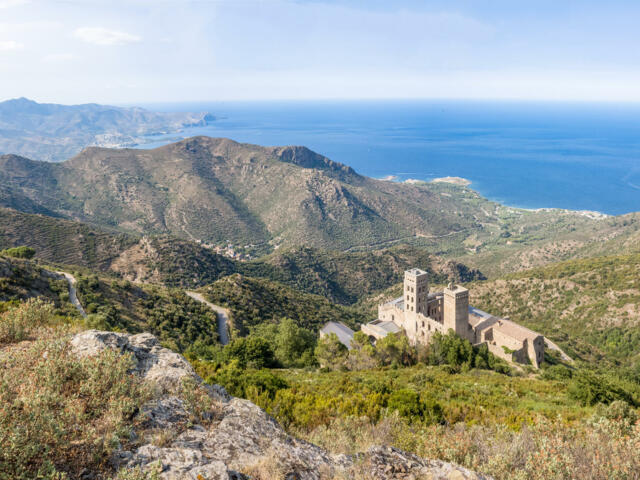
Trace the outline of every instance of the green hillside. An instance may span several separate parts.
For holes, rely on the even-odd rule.
[[[239,274],[235,274],[224,278],[198,290],[212,303],[228,308],[231,314],[230,319],[233,329],[238,335],[246,335],[252,327],[268,322],[276,322],[285,317],[293,319],[300,326],[316,332],[326,321],[341,321],[353,327],[370,319],[351,308],[334,304],[323,297],[297,291],[282,284],[265,279],[247,277]]]
[[[333,302],[346,305],[352,304],[364,297],[385,289],[401,281],[405,270],[418,266],[429,271],[432,281],[443,283],[447,281],[467,281],[484,278],[482,273],[455,262],[446,262],[436,259],[424,248],[404,245],[387,249],[364,252],[349,252],[327,251],[305,247],[279,251],[255,261],[239,264],[238,269],[248,276],[263,277],[283,283],[297,290],[324,296]]]
[[[538,331],[555,340],[571,354],[588,361],[612,360],[634,364],[638,361],[640,350],[640,254],[596,257],[569,261],[508,275],[496,280],[474,283],[469,286],[473,304],[489,312],[503,315]]]
[[[78,275],[77,280],[78,297],[89,316],[87,321],[89,327],[107,330],[126,331],[130,333],[150,332],[159,337],[165,345],[178,351],[183,351],[196,342],[207,345],[217,343],[217,324],[216,315],[207,307],[192,299],[179,289],[145,285],[134,285],[127,281],[111,279],[92,275]]]

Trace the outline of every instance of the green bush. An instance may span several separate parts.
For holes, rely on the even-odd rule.
[[[545,369],[542,373],[541,377],[545,379],[563,381],[568,380],[572,378],[573,374],[572,370],[567,367],[563,365],[554,365]]]
[[[266,395],[265,399],[273,400],[277,392],[282,389],[288,388],[288,383],[273,372],[265,369],[259,370],[246,370],[241,368],[237,360],[232,360],[204,379],[208,382],[206,383],[222,385],[232,395],[246,398],[250,396],[255,397],[262,395]]]
[[[30,247],[24,246],[21,246],[12,248],[0,251],[0,255],[16,258],[30,259],[34,257],[36,253],[36,250]]]
[[[586,406],[592,406],[599,403],[608,404],[617,400],[621,400],[632,405],[637,406],[638,404],[634,398],[633,393],[628,390],[618,380],[587,371],[579,371],[573,378],[569,388],[569,396]]]
[[[108,349],[93,357],[79,358],[71,352],[67,339],[36,340],[29,348],[10,349],[0,352],[0,386],[0,479],[63,478],[62,471],[72,478],[80,478],[81,469],[99,470],[105,465],[111,452],[121,443],[128,441],[133,417],[148,396],[139,379],[128,374],[133,359]]]
[[[334,332],[319,339],[314,352],[316,359],[321,366],[330,369],[337,369],[344,365],[348,352],[347,347],[341,343]]]
[[[505,362],[489,352],[486,343],[475,347],[468,341],[458,336],[451,330],[446,334],[435,332],[428,347],[427,359],[427,363],[433,365],[441,365],[445,364],[465,370],[473,368],[488,369],[496,371],[500,373],[509,374],[511,370]]]
[[[273,348],[270,342],[263,338],[250,336],[251,337],[239,338],[234,340],[224,348],[223,353],[224,362],[237,361],[239,367],[243,369],[247,368],[258,369],[269,367],[273,367],[277,365]]]
[[[27,339],[34,330],[48,323],[53,317],[53,306],[40,299],[30,299],[27,301],[17,305],[10,305],[6,311],[0,315],[0,344],[18,342]]]

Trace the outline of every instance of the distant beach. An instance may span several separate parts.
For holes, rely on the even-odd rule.
[[[473,183],[469,180],[464,178],[458,177],[444,177],[440,178],[436,178],[430,181],[433,183],[448,183],[461,186],[468,186],[472,184]]]

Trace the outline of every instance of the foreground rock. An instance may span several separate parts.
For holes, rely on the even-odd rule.
[[[146,432],[162,432],[163,441],[143,442],[134,451],[118,451],[112,460],[117,468],[140,468],[150,471],[160,471],[160,479],[233,480],[256,478],[261,480],[272,479],[300,480],[339,479],[388,479],[479,480],[488,478],[452,464],[420,458],[389,447],[375,447],[364,453],[353,456],[332,454],[316,446],[288,435],[273,418],[249,401],[231,397],[220,387],[207,387],[209,395],[215,402],[215,413],[204,424],[192,424],[188,406],[178,393],[184,378],[202,382],[184,357],[161,346],[156,338],[149,334],[132,335],[91,330],[77,335],[72,339],[72,346],[77,355],[93,355],[106,348],[131,353],[136,361],[132,372],[160,386],[158,396],[142,409]],[[138,432],[145,438],[144,432]]]

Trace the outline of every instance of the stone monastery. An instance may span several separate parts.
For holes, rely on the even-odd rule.
[[[429,293],[428,275],[425,271],[415,268],[404,272],[404,293],[402,297],[380,305],[378,311],[378,319],[360,327],[374,342],[388,334],[404,331],[412,344],[428,344],[434,332],[447,333],[450,328],[458,335],[474,344],[486,343],[490,352],[499,357],[511,362],[530,364],[538,369],[544,358],[545,341],[543,336],[507,319],[496,317],[469,306],[469,292],[466,288],[450,284],[443,292]]]

